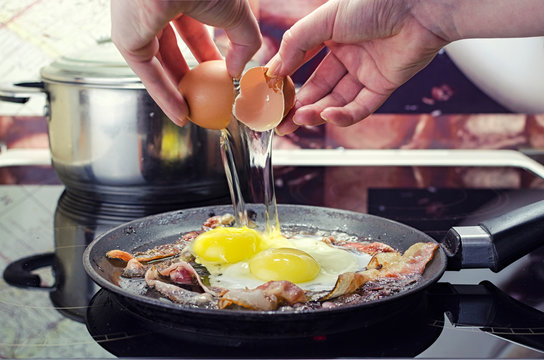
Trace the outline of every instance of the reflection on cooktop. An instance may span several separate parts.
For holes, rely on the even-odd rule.
[[[448,229],[454,226],[467,225],[476,225],[481,221],[501,215],[509,211],[539,200],[544,200],[544,189],[465,189],[439,188],[431,187],[423,189],[406,188],[394,189],[383,189],[373,188],[368,190],[368,213],[397,221],[419,229],[437,240],[442,239]]]
[[[452,285],[448,283],[438,283],[430,287],[414,306],[394,317],[359,329],[299,338],[250,339],[215,336],[185,331],[174,324],[152,319],[143,319],[142,315],[124,306],[119,296],[102,289],[93,297],[87,312],[87,326],[90,333],[99,344],[114,355],[121,357],[133,357],[137,356],[206,358],[211,357],[249,357],[288,358],[303,357],[307,358],[352,357],[414,357],[428,349],[440,337],[448,337],[442,332],[445,324],[444,313],[454,326],[461,328],[471,327],[482,333],[488,333],[535,350],[534,355],[544,351],[544,313],[511,298],[489,282],[485,281],[478,285]],[[462,355],[464,349],[458,349],[457,354]]]
[[[81,252],[97,236],[120,222],[161,210],[145,208],[131,208],[124,213],[114,204],[81,201],[66,194],[59,198],[63,188],[10,187],[1,192],[2,228],[7,235],[0,265],[5,271],[11,263],[26,264],[19,279],[32,280],[37,273],[37,285],[9,282],[4,271],[0,309],[4,313],[0,357],[64,358],[68,357],[103,358],[111,356],[209,358],[287,357],[296,358],[364,357],[441,358],[446,354],[456,358],[542,358],[544,326],[544,247],[532,252],[517,263],[496,274],[487,269],[464,269],[458,272],[447,271],[438,284],[433,285],[413,308],[388,321],[355,331],[286,340],[281,343],[263,341],[247,342],[226,338],[219,344],[211,339],[179,332],[179,328],[153,318],[145,320],[112,295],[91,282],[82,267]],[[452,225],[474,225],[481,219],[544,198],[544,190],[533,178],[503,187],[472,187],[446,176],[454,171],[432,169],[432,181],[415,181],[414,173],[406,169],[379,168],[351,169],[298,167],[277,169],[276,178],[278,204],[288,203],[336,207],[379,215],[417,227],[437,239]],[[521,310],[503,310],[502,304],[511,304],[512,298],[524,304]],[[30,258],[53,265],[32,271]],[[483,280],[489,280],[503,292],[503,296],[489,297],[496,291],[487,283],[476,285]],[[524,320],[518,314],[524,308],[530,313],[529,320]],[[36,286],[45,291],[36,291]]]
[[[216,337],[182,331],[174,323],[169,324],[159,321],[142,321],[141,315],[126,308],[117,296],[105,290],[101,290],[93,298],[87,313],[87,326],[90,333],[100,345],[113,354],[120,357],[148,356],[159,357],[214,357],[285,358],[302,357],[306,358],[367,356],[374,357],[408,357],[415,356],[430,346],[440,334],[441,327],[432,325],[442,321],[443,315],[435,307],[429,307],[424,299],[411,309],[388,321],[352,331],[296,338],[268,339],[243,339]],[[227,335],[230,329],[225,329]],[[276,330],[281,333],[281,329]]]

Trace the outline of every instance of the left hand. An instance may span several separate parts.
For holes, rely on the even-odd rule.
[[[183,96],[178,90],[178,84],[189,68],[178,47],[174,30],[170,24],[176,29],[198,62],[223,58],[210,36],[205,24],[224,29],[230,41],[225,60],[229,74],[233,77],[239,77],[247,63],[260,47],[262,41],[257,22],[246,0],[185,1],[141,0],[111,0],[112,32],[112,39],[128,64],[139,77],[151,96],[170,119],[179,125],[185,125],[188,108]]]

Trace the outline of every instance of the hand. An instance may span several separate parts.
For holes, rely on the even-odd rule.
[[[230,41],[230,46],[226,54],[227,71],[234,77],[239,77],[245,65],[260,47],[262,41],[257,22],[249,7],[247,0],[185,1],[159,0],[111,0],[112,32],[112,40],[135,73],[139,76],[151,96],[170,119],[179,125],[185,125],[188,107],[177,87],[180,80],[189,68],[178,47],[173,27],[176,29],[195,57],[199,62],[223,58],[203,24],[219,27],[224,29]]]
[[[340,126],[349,126],[363,119],[372,113],[400,86],[428,64],[442,47],[448,43],[445,39],[426,28],[411,12],[412,1],[386,0],[330,0],[310,14],[293,25],[284,35],[279,51],[270,61],[268,65],[270,75],[284,76],[290,74],[325,46],[330,50],[312,75],[297,93],[297,98],[294,108],[277,128],[276,132],[281,135],[295,131],[298,125],[316,126],[326,122]]]

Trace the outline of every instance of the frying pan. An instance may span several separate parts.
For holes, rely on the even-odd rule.
[[[437,281],[447,268],[459,269],[465,267],[489,267],[495,272],[544,243],[544,200],[513,211],[474,227],[452,228],[426,268],[420,280],[412,288],[384,298],[363,303],[335,308],[304,312],[284,312],[195,309],[168,302],[163,299],[145,296],[140,292],[118,287],[117,282],[119,268],[105,258],[106,251],[117,249],[133,252],[176,241],[181,234],[199,229],[208,217],[232,212],[232,206],[210,206],[171,212],[151,216],[129,222],[113,229],[96,238],[86,249],[83,256],[84,267],[90,277],[100,286],[114,293],[120,302],[128,309],[142,315],[140,319],[167,329],[189,334],[193,338],[206,342],[209,338],[240,339],[285,338],[329,334],[369,326],[404,312],[418,302],[425,289]],[[355,212],[321,207],[294,205],[278,205],[278,213],[282,228],[297,228],[344,232],[370,240],[383,242],[402,252],[417,242],[436,242],[433,238],[418,230],[397,222],[371,215]],[[264,224],[264,206],[257,204],[247,204],[248,212],[254,216],[253,220],[258,224]]]

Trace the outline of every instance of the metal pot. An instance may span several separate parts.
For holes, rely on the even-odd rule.
[[[105,42],[85,53],[72,57],[66,56],[41,69],[41,83],[18,83],[22,93],[33,87],[37,87],[47,95],[47,118],[52,164],[58,176],[68,189],[82,197],[101,200],[112,200],[122,203],[168,203],[173,202],[189,204],[206,200],[218,200],[228,197],[228,189],[220,154],[219,131],[204,129],[192,124],[181,127],[174,125],[151,98],[136,75],[131,70],[111,42]],[[233,120],[230,130],[236,143],[239,139],[237,125]],[[238,162],[245,155],[238,153]],[[21,102],[21,98],[12,100]]]

